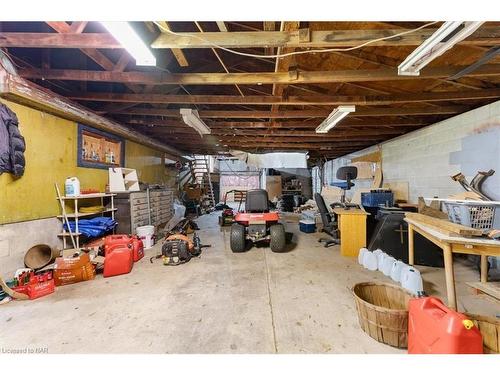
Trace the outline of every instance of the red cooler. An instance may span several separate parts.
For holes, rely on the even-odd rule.
[[[408,353],[413,354],[483,354],[482,336],[479,330],[467,316],[450,309],[443,304],[439,299],[432,297],[410,299],[409,304],[408,337]]]

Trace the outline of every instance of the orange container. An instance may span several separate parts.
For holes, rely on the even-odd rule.
[[[462,314],[448,308],[438,299],[433,297],[411,299],[409,303],[408,338],[408,353],[413,354],[483,354],[482,337],[480,331],[468,317]]]

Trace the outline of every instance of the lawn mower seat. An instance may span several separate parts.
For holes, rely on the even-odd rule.
[[[245,210],[246,212],[251,213],[269,212],[269,205],[268,194],[266,190],[262,189],[256,189],[254,190],[249,190],[246,195]]]

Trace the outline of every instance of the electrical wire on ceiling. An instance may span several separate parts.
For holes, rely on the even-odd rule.
[[[439,23],[439,21],[430,22],[414,29],[408,30],[389,36],[374,39],[352,47],[344,48],[313,49],[304,51],[296,51],[280,54],[264,55],[248,53],[238,51],[218,45],[194,33],[181,33],[175,32],[159,24],[159,22],[153,21],[163,32],[182,37],[188,37],[200,40],[206,43],[212,47],[220,49],[230,53],[242,56],[260,58],[280,58],[297,55],[312,53],[346,52],[358,49],[369,45],[378,42],[400,37],[404,35],[410,34],[433,25]]]

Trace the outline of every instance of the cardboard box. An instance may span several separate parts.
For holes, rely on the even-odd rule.
[[[266,189],[268,193],[269,200],[271,200],[271,201],[275,198],[279,198],[282,194],[282,183],[281,176],[266,176]]]
[[[63,258],[61,257],[56,259],[54,270],[54,281],[56,286],[66,285],[93,279],[95,278],[95,269],[91,262],[88,254],[84,253],[79,256],[71,258]]]

